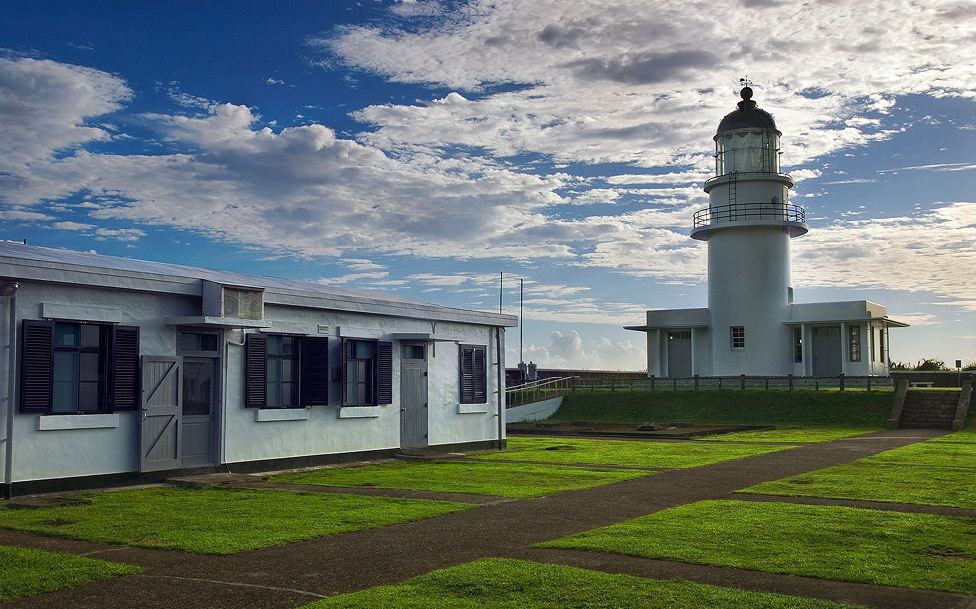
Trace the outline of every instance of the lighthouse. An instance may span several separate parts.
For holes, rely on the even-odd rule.
[[[789,329],[781,323],[788,318],[792,295],[790,240],[807,233],[803,209],[789,203],[789,191],[793,185],[792,177],[780,172],[780,133],[771,114],[757,107],[751,87],[744,87],[737,109],[722,118],[715,136],[715,175],[705,183],[704,189],[709,197],[709,206],[694,215],[691,237],[708,243],[708,305],[712,327],[725,336],[715,336],[711,342],[712,375],[735,374],[766,375],[780,374],[785,368],[781,346],[789,340]]]
[[[626,328],[647,333],[648,375],[666,377],[715,376],[882,376],[888,375],[888,328],[908,325],[888,318],[885,306],[863,300],[795,304],[790,250],[791,240],[809,232],[803,208],[789,202],[793,179],[780,171],[780,133],[771,114],[758,107],[751,87],[742,87],[737,108],[723,117],[715,135],[715,175],[704,183],[709,205],[694,214],[690,237],[707,243],[707,308],[648,310],[646,325]]]

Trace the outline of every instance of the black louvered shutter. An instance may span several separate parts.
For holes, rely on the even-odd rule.
[[[130,326],[117,326],[113,328],[112,348],[109,356],[110,410],[130,410],[135,409],[139,406],[140,394],[139,355],[139,328]]]
[[[302,341],[300,383],[300,402],[302,406],[327,405],[329,400],[329,341],[327,337],[303,337]]]
[[[348,354],[352,344],[350,340],[342,338],[341,349],[342,353],[341,360],[342,367],[341,380],[342,385],[341,390],[341,405],[348,405],[348,392],[347,388],[348,384]]]
[[[487,390],[486,349],[481,347],[477,347],[473,349],[473,393],[474,403],[487,403]]]
[[[24,413],[49,412],[52,405],[53,352],[53,321],[23,320],[21,371],[21,390],[20,411]]]
[[[473,403],[474,398],[473,377],[474,359],[473,355],[474,347],[462,347],[460,349],[460,361],[459,365],[460,373],[460,388],[461,394],[460,399],[461,403]]]
[[[248,334],[245,347],[245,407],[254,408],[265,407],[267,402],[266,396],[267,392],[267,359],[266,355],[267,349],[265,336],[261,334]]]
[[[377,404],[392,404],[392,342],[377,342],[376,349],[377,377],[377,385],[376,394]]]

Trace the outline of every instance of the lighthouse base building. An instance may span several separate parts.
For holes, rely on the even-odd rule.
[[[708,243],[708,308],[647,311],[646,325],[626,328],[647,333],[647,375],[662,377],[722,376],[888,376],[888,328],[908,325],[889,318],[885,306],[862,300],[819,303],[794,303],[791,273],[790,241],[807,233],[804,210],[787,199],[794,180],[779,171],[779,136],[772,116],[755,105],[750,87],[745,87],[737,109],[722,119],[716,137],[716,175],[704,184],[710,206],[695,213],[690,237]]]

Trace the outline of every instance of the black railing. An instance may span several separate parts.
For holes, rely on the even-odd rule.
[[[803,208],[792,204],[765,202],[763,203],[734,203],[726,205],[702,209],[695,213],[693,223],[694,228],[703,227],[718,222],[731,222],[761,219],[775,219],[788,222],[805,223],[805,212]]]
[[[638,379],[632,378],[619,379],[612,376],[575,377],[573,391],[598,389],[621,390],[649,389],[656,390],[724,390],[728,389],[737,390],[755,389],[760,390],[838,389],[842,392],[846,389],[857,389],[870,391],[874,389],[893,389],[894,383],[890,377],[872,376],[850,376],[841,374],[837,376],[750,376],[744,375],[718,376],[664,377],[651,376]]]

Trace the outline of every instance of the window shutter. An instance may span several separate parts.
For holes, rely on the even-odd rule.
[[[23,320],[21,371],[21,397],[20,412],[25,413],[46,412],[50,411],[52,403],[53,359],[53,321]]]
[[[300,402],[301,406],[322,405],[327,405],[329,398],[329,341],[327,337],[302,337]]]
[[[392,342],[377,342],[376,349],[377,375],[376,404],[392,404]]]
[[[461,403],[473,403],[474,399],[473,378],[473,355],[474,349],[471,347],[460,347],[460,379]]]
[[[113,330],[112,350],[109,355],[110,385],[109,407],[114,410],[129,410],[136,409],[139,405],[140,390],[139,383],[139,328],[130,326],[115,326]]]
[[[486,349],[478,347],[473,349],[473,381],[474,403],[486,403],[487,401]]]
[[[351,342],[343,337],[341,345],[342,357],[342,368],[341,381],[342,385],[341,392],[341,405],[348,405],[348,354],[351,347]]]
[[[247,334],[245,353],[245,407],[252,408],[258,408],[265,407],[267,403],[267,377],[266,336],[259,334]]]

